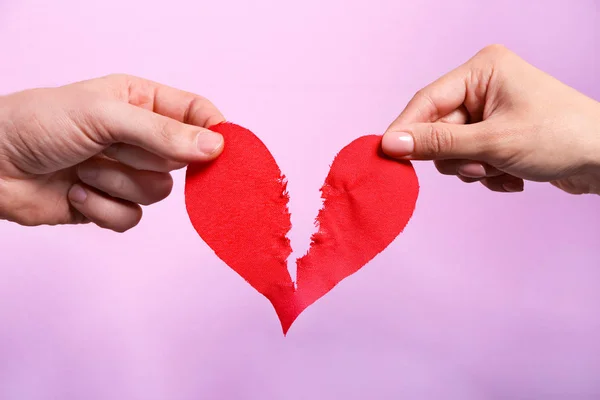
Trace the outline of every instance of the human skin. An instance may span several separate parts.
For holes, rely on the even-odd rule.
[[[191,162],[209,162],[220,154],[224,145],[222,136],[205,128],[225,120],[218,109],[205,98],[132,76],[114,75],[56,88],[34,89],[0,97],[0,217],[27,226],[90,223],[122,233],[135,226],[143,215],[141,205],[148,205],[158,202],[169,195],[173,182],[169,172],[182,167]]]
[[[480,182],[490,190],[502,192],[521,192],[525,181],[549,182],[570,194],[600,193],[600,103],[569,87],[531,65],[503,46],[493,45],[485,48],[464,64],[418,92],[387,130],[382,141],[383,151],[393,158],[417,160],[434,160],[436,167],[442,174],[455,175],[465,182]]]
[[[0,217],[26,226],[91,223],[120,233],[132,228],[141,220],[142,206],[156,203],[169,195],[173,183],[169,172],[193,162],[210,162],[220,154],[224,145],[222,136],[205,128],[225,120],[218,109],[205,98],[139,78],[123,75],[114,75],[56,88],[35,89],[0,97]],[[418,92],[382,138],[382,149],[392,158],[417,160],[433,160],[441,174],[457,175],[464,182],[480,182],[491,190],[503,192],[523,191],[524,180],[548,182],[572,194],[600,193],[600,103],[578,92],[532,66],[504,47],[495,45],[484,49],[466,63]]]

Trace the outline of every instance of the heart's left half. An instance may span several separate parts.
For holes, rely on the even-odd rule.
[[[309,252],[297,260],[297,281],[295,286],[287,269],[287,260],[292,251],[287,234],[291,228],[286,181],[272,155],[258,137],[248,130],[232,123],[223,123],[209,128],[224,135],[225,145],[222,155],[210,164],[191,164],[187,170],[185,194],[187,211],[194,227],[202,239],[210,246],[217,256],[271,302],[276,311],[285,334],[301,312],[327,293],[341,281],[361,268],[383,250],[402,232],[412,215],[416,204],[419,188],[417,177],[411,163],[387,159],[380,151],[381,136],[372,135],[360,137],[342,149],[335,158],[321,191],[324,204],[317,217],[318,231],[313,235]]]

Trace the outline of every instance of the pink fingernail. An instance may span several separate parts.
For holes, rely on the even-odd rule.
[[[203,132],[197,135],[197,146],[201,153],[210,156],[218,152],[223,145],[223,136],[217,133],[209,132]]]
[[[484,166],[478,163],[468,163],[459,166],[457,171],[461,176],[469,178],[482,178],[486,176],[486,172]]]
[[[393,157],[402,157],[407,156],[413,153],[414,149],[414,140],[411,134],[404,132],[388,132],[383,136],[382,143],[382,147],[386,154]]]
[[[73,185],[73,186],[69,192],[69,198],[72,202],[80,204],[84,203],[87,198],[87,193],[81,186],[76,184],[77,185]]]

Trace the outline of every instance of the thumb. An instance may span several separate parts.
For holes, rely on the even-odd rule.
[[[106,106],[107,112],[100,118],[103,129],[109,133],[111,143],[124,143],[142,148],[165,159],[184,163],[209,161],[219,156],[223,148],[223,137],[219,134],[208,129],[183,123],[151,111],[127,104],[116,103],[113,110]]]
[[[494,135],[486,134],[486,124],[482,123],[462,125],[438,122],[434,123],[421,123],[392,127],[384,135],[382,141],[382,149],[389,157],[418,160],[455,159],[468,159],[486,161],[482,159],[485,153],[490,150],[490,138]]]

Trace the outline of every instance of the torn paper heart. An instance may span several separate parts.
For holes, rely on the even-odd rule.
[[[193,164],[188,167],[186,181],[186,205],[192,224],[202,238],[222,260],[272,303],[278,315],[285,334],[301,312],[328,292],[342,280],[357,271],[389,245],[403,230],[413,213],[419,189],[417,178],[411,163],[391,160],[382,155],[380,149],[381,137],[374,135],[358,138],[346,147],[336,156],[321,191],[324,204],[317,218],[318,232],[313,235],[309,252],[297,260],[297,284],[295,288],[287,268],[287,259],[292,251],[287,235],[291,228],[285,179],[272,155],[263,143],[249,130],[230,123],[223,123],[210,128],[224,136],[225,148],[221,156],[211,164]]]

